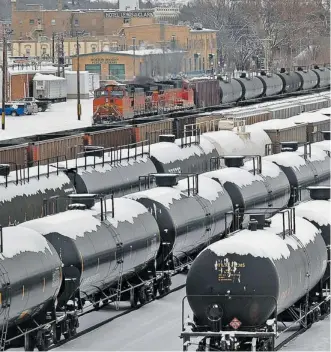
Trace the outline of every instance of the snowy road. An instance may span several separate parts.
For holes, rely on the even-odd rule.
[[[49,110],[28,116],[18,116],[14,117],[10,116],[6,116],[6,130],[0,130],[0,141],[15,138],[59,131],[64,130],[87,127],[87,126],[91,126],[92,122],[93,108],[93,99],[82,100],[81,99],[82,111],[81,121],[77,121],[77,100],[69,100],[66,102],[52,104]]]

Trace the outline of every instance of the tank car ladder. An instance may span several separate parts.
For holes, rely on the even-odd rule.
[[[116,301],[115,305],[117,311],[119,308],[119,301],[120,303],[122,285],[123,267],[124,260],[123,253],[123,244],[120,240],[119,236],[116,232],[111,229],[110,231],[112,235],[116,245],[116,254],[115,252],[116,265],[115,269],[119,267],[119,277],[117,285],[116,296]],[[110,224],[107,219],[103,221],[107,227],[110,228]]]
[[[5,349],[7,334],[8,331],[9,315],[11,301],[10,290],[10,282],[8,274],[1,264],[0,265],[0,276],[3,290],[0,293],[0,300],[1,308],[2,308],[4,312],[2,329],[1,334],[0,347],[0,351],[4,351]]]

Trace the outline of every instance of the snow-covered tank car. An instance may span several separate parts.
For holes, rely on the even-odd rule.
[[[158,253],[158,265],[162,265],[167,262],[168,257],[180,260],[185,256],[200,249],[212,241],[219,238],[218,236],[224,233],[226,224],[230,228],[231,220],[225,221],[226,213],[232,211],[232,205],[230,197],[219,184],[202,176],[198,176],[198,183],[193,184],[193,178],[184,179],[177,183],[177,176],[172,174],[165,174],[161,175],[155,175],[157,184],[160,187],[124,196],[136,200],[145,206],[154,216],[158,224],[163,246],[162,251]],[[188,183],[190,179],[190,186]]]
[[[202,173],[209,169],[210,159],[218,155],[215,146],[208,140],[202,136],[200,138],[190,137],[185,138],[184,140],[180,139],[175,140],[173,136],[169,135],[169,141],[164,141],[151,145],[150,150],[150,157],[156,168],[157,173]]]
[[[201,252],[194,262],[187,276],[186,289],[188,300],[194,314],[196,323],[202,326],[207,326],[211,331],[231,330],[230,322],[235,318],[241,322],[241,329],[263,326],[272,315],[275,310],[279,314],[297,302],[321,280],[325,271],[327,263],[327,256],[325,243],[318,229],[310,222],[300,217],[295,216],[296,232],[291,231],[287,218],[283,227],[283,214],[276,214],[271,220],[270,227],[266,227],[263,222],[241,231],[221,241],[214,243]]]
[[[73,209],[67,211],[63,213],[34,220],[24,223],[24,227],[35,230],[43,234],[61,256],[63,264],[63,287],[58,298],[59,307],[64,306],[71,297],[75,297],[74,293],[78,291],[82,300],[87,299],[95,302],[112,293],[112,288],[116,290],[117,281],[121,275],[124,279],[132,278],[132,284],[137,280],[136,272],[144,279],[149,278],[148,270],[155,271],[154,259],[159,249],[160,239],[158,225],[153,217],[144,206],[130,199],[118,198],[114,199],[114,208],[110,199],[105,202],[99,203],[89,209],[83,209],[81,195],[77,195],[78,199],[74,198],[78,209],[72,204]],[[106,205],[107,211],[100,209],[101,204]]]
[[[74,186],[67,175],[61,171],[53,171],[52,166],[31,167],[26,169],[9,172],[9,165],[2,165],[0,177],[0,225],[4,227],[12,225],[43,216],[47,214],[52,214],[57,212],[66,210],[67,204],[65,199],[68,194],[76,192]]]
[[[37,320],[39,324],[46,324],[46,313],[49,312],[51,319],[55,319],[54,312],[55,300],[62,284],[61,271],[61,261],[59,256],[52,245],[39,233],[23,226],[18,227],[7,227],[2,229],[2,252],[0,256],[1,273],[1,312],[2,316],[0,326],[3,330],[6,323],[6,316],[8,313],[8,329],[7,340],[21,334],[21,331],[16,326],[24,327],[27,322],[32,318]]]

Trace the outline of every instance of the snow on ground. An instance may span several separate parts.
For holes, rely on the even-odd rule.
[[[302,334],[282,348],[282,351],[330,351],[330,315],[328,318],[313,325],[309,330]]]
[[[50,108],[44,112],[40,112],[34,115],[24,116],[18,116],[14,117],[10,116],[6,116],[6,130],[0,130],[0,141],[15,138],[34,135],[37,134],[42,134],[71,129],[87,127],[92,125],[93,105],[93,99],[81,99],[82,111],[81,121],[78,121],[77,116],[77,100],[69,100],[66,102],[52,104]]]

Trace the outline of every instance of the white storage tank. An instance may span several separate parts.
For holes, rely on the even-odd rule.
[[[89,92],[94,92],[95,90],[100,88],[100,77],[98,73],[89,73]]]
[[[77,71],[66,71],[65,74],[67,81],[67,95],[68,99],[76,99],[77,97]],[[80,95],[81,99],[88,99],[89,97],[89,72],[87,71],[80,71]]]
[[[52,75],[48,75],[36,73],[33,79],[33,94],[34,98],[41,100],[51,100],[52,102],[61,101],[66,101],[67,97],[67,83],[65,78]]]

